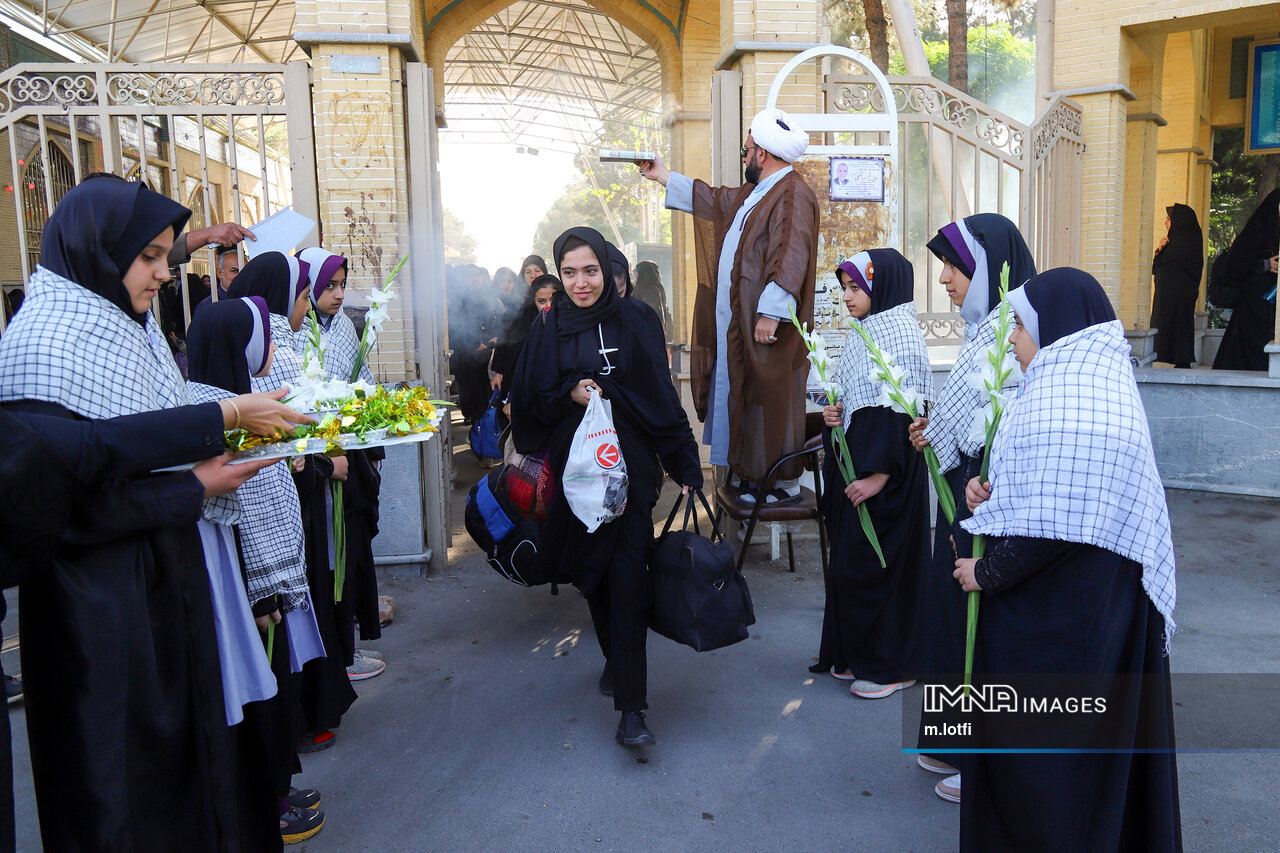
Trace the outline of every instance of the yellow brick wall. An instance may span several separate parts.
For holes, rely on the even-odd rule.
[[[1280,3],[1255,0],[1205,0],[1136,4],[1126,0],[1059,0],[1055,14],[1054,89],[1060,91],[1123,85],[1139,97],[1131,102],[1119,93],[1072,95],[1084,107],[1085,157],[1084,163],[1082,256],[1084,265],[1103,283],[1127,329],[1145,329],[1149,324],[1151,283],[1150,260],[1155,243],[1163,234],[1164,206],[1178,200],[1194,206],[1204,222],[1208,213],[1210,167],[1198,161],[1211,155],[1212,127],[1242,124],[1244,102],[1227,100],[1231,35],[1260,33],[1270,37],[1280,28]],[[1148,119],[1128,121],[1129,116],[1157,114],[1169,123],[1163,129]]]
[[[316,165],[320,204],[322,245],[348,258],[348,286],[359,294],[353,301],[366,302],[370,288],[382,285],[384,277],[408,249],[408,189],[400,51],[395,49],[347,45],[315,45],[312,74],[316,148]],[[397,283],[402,297],[390,303],[390,318],[384,327],[371,365],[379,381],[395,381],[414,377],[414,333],[407,276]],[[382,60],[382,74],[342,74],[329,71],[329,57],[335,53],[377,56]],[[333,29],[322,13],[318,28],[323,31]]]

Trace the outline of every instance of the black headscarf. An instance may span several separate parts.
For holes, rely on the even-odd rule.
[[[45,226],[42,239],[40,265],[111,302],[140,324],[145,323],[146,312],[136,313],[122,279],[142,250],[166,228],[172,228],[176,241],[191,214],[190,210],[136,182],[130,182],[111,176],[103,176],[83,182],[71,190],[57,206]]]
[[[1203,233],[1194,210],[1186,204],[1176,203],[1166,208],[1171,223],[1167,233],[1168,242],[1159,252],[1162,262],[1173,262],[1185,260],[1193,261],[1198,264],[1203,261]]]
[[[624,253],[612,243],[607,243],[607,249],[612,269],[610,279],[615,281],[615,290],[617,276],[621,275],[625,281],[624,298],[631,296],[634,289],[634,285],[630,275],[630,264]]]
[[[1038,347],[1044,348],[1064,337],[1089,327],[1115,320],[1116,316],[1104,289],[1093,276],[1081,270],[1068,267],[1059,267],[1034,276],[1021,289],[1037,316],[1038,327]]]
[[[899,252],[894,248],[868,250],[873,266],[873,278],[871,292],[871,314],[875,314],[914,300],[914,272],[912,264]]]
[[[522,276],[517,274],[509,268],[501,267],[495,273],[493,279],[494,290],[509,316],[520,309],[526,300],[527,295],[524,291],[527,287]],[[513,284],[511,292],[507,294],[503,294],[500,280],[509,276],[512,280]]]
[[[262,296],[271,313],[290,318],[297,296],[291,277],[291,268],[285,255],[278,252],[265,252],[255,257],[244,266],[236,277],[228,293],[228,298],[237,299],[252,296]]]
[[[250,301],[262,302],[261,297],[224,299],[208,305],[192,320],[187,339],[188,376],[190,380],[238,394],[251,393],[251,372],[262,365],[250,366],[247,351],[256,329],[265,330],[264,353],[270,349],[270,325]]]
[[[549,272],[546,262],[542,257],[535,254],[525,258],[520,267],[519,271],[519,275],[523,280],[524,271],[531,263],[536,265],[542,272],[543,275]]]
[[[1014,223],[1002,215],[993,213],[984,213],[965,217],[963,224],[985,251],[987,275],[986,311],[980,313],[984,315],[999,305],[999,288],[1003,264],[1009,263],[1009,289],[1015,289],[1036,274],[1035,264],[1028,246]],[[971,280],[975,277],[973,257],[959,236],[955,222],[943,227],[926,246],[940,260],[949,261]]]
[[[601,269],[605,284],[601,296],[594,304],[586,308],[578,308],[566,293],[557,298],[552,311],[558,315],[555,325],[561,338],[568,338],[595,327],[606,319],[617,315],[622,298],[618,293],[613,281],[607,242],[599,232],[589,227],[579,226],[565,231],[555,240],[554,253],[558,270],[572,238],[582,241],[593,251]]]

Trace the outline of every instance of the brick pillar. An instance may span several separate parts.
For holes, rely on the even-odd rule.
[[[315,0],[297,0],[297,34],[311,54],[317,181],[323,246],[348,257],[348,300],[356,306],[367,305],[370,288],[382,285],[386,275],[408,248],[408,175],[402,76],[405,60],[416,57],[418,37],[411,4],[402,0],[363,3],[352,6]],[[400,277],[397,284],[403,298],[394,300],[371,364],[376,379],[387,382],[416,378],[416,362],[408,276]]]

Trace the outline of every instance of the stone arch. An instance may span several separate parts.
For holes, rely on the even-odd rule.
[[[465,0],[438,0],[426,4],[426,57],[436,81],[435,94],[437,112],[442,112],[444,103],[444,61],[449,50],[464,36],[484,21],[512,5],[518,0]],[[676,36],[654,12],[637,2],[603,2],[599,0],[582,0],[644,40],[656,53],[660,62],[665,111],[668,101],[683,91],[681,48]]]

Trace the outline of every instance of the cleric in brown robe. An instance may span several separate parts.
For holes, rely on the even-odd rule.
[[[691,379],[696,412],[705,424],[703,442],[711,446],[711,463],[728,467],[744,480],[758,484],[778,457],[800,448],[804,442],[805,388],[809,370],[806,347],[789,321],[792,310],[803,323],[812,320],[815,286],[819,209],[814,193],[790,165],[807,149],[808,137],[782,110],[764,110],[755,117],[742,152],[747,185],[716,188],[669,171],[660,159],[639,164],[643,175],[667,187],[666,206],[695,214],[699,284],[693,313]],[[798,496],[801,464],[798,460],[781,469],[768,501]]]

